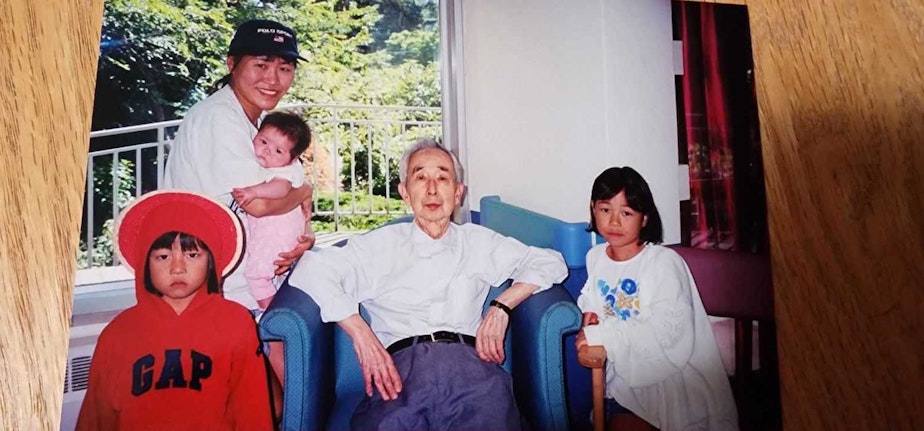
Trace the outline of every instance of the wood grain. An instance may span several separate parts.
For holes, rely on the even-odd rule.
[[[725,4],[742,5],[746,5],[749,0],[675,0],[676,1],[684,1],[693,2],[706,3]]]
[[[924,223],[924,182],[918,177],[924,168],[924,4],[920,0],[866,1],[828,0],[749,0],[767,191],[781,374],[784,430],[877,430],[924,429],[921,383],[924,379],[924,249]]]
[[[0,236],[0,346],[0,430],[58,429],[60,418],[70,314],[90,123],[102,14],[102,0],[54,0],[50,1],[1,1],[0,6],[0,122],[5,140],[0,147],[0,224],[3,230]]]
[[[780,362],[784,430],[885,430],[924,429],[921,383],[924,379],[924,249],[924,222],[924,182],[917,177],[924,168],[924,17],[924,2],[918,0],[869,1],[823,0],[808,2],[792,0],[717,1],[721,3],[748,4],[754,53],[768,204]]]

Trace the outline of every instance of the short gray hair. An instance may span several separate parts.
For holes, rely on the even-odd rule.
[[[430,138],[424,138],[417,141],[405,150],[399,164],[399,178],[401,183],[405,183],[407,179],[409,165],[409,161],[413,154],[421,150],[433,148],[438,149],[448,154],[452,161],[455,174],[456,183],[463,184],[463,169],[456,155],[441,145],[437,140]]]

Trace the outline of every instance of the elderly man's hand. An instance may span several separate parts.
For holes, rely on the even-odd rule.
[[[371,397],[373,393],[373,385],[379,392],[383,400],[387,401],[396,399],[402,388],[401,378],[391,357],[369,326],[357,313],[339,323],[352,340],[354,349],[363,372],[366,394]]]
[[[476,338],[476,350],[480,359],[484,361],[500,364],[504,362],[505,358],[504,340],[509,320],[507,313],[496,307],[489,307],[477,331]]]

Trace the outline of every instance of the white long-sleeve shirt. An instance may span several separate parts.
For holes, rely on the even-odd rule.
[[[267,182],[276,176],[292,182],[294,188],[304,184],[304,168],[296,158],[289,165],[277,168],[263,168],[258,162],[253,149],[253,140],[259,130],[249,120],[230,86],[225,86],[195,105],[185,117],[178,130],[171,147],[164,174],[165,188],[171,188],[196,191],[213,197],[229,199],[232,188],[239,188]]]
[[[432,239],[413,222],[389,225],[351,239],[344,248],[333,247],[306,253],[291,275],[289,283],[308,293],[319,305],[324,322],[339,322],[358,312],[358,305],[362,303],[370,316],[370,326],[384,346],[403,338],[440,331],[451,331],[474,336],[482,318],[482,307],[491,286],[499,285],[509,279],[539,286],[538,292],[562,281],[567,275],[567,268],[561,255],[557,251],[527,246],[516,240],[475,224],[451,225],[440,239]]]
[[[595,312],[601,323],[583,328],[589,345],[604,345],[607,354],[606,373],[606,395],[662,430],[737,430],[737,412],[727,376],[721,360],[713,332],[694,281],[684,260],[670,248],[648,244],[639,254],[628,260],[620,262],[610,259],[606,253],[607,244],[600,244],[591,249],[586,256],[588,279],[577,302],[583,312]]]
[[[192,107],[181,124],[173,141],[165,168],[164,179],[166,188],[191,190],[215,197],[230,193],[232,189],[258,184],[265,181],[265,174],[261,174],[261,168],[254,154],[252,141],[258,130],[248,119],[230,86],[225,86]]]
[[[254,154],[252,141],[258,129],[250,122],[230,86],[225,86],[191,108],[181,124],[172,144],[165,168],[164,176],[165,188],[187,190],[202,193],[216,198],[230,207],[234,199],[230,195],[232,188],[248,186],[264,182],[266,177]],[[225,298],[239,303],[250,309],[257,308],[256,300],[252,297],[243,273],[244,265],[238,265],[234,272],[228,275],[222,287]],[[247,228],[247,217],[239,213],[245,228]]]

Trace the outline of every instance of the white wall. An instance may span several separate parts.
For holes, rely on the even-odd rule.
[[[485,195],[499,194],[505,201],[571,222],[587,221],[590,189],[593,179],[606,167],[631,165],[649,181],[665,223],[665,242],[680,242],[677,166],[677,126],[675,106],[670,0],[602,0],[594,1],[526,0],[466,0],[462,2],[465,126],[470,208],[478,211],[478,200]]]

